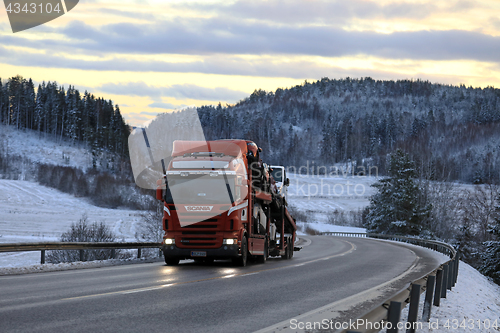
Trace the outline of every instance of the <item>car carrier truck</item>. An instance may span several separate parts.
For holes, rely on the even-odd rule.
[[[163,220],[164,235],[162,245],[166,265],[177,265],[181,259],[194,259],[198,261],[212,261],[216,259],[230,259],[239,266],[246,266],[247,260],[254,259],[263,264],[269,256],[280,256],[285,259],[292,259],[294,248],[296,232],[296,223],[287,210],[286,192],[289,182],[286,176],[284,167],[271,167],[262,162],[260,155],[261,149],[252,141],[242,140],[187,141],[176,140],[173,144],[172,155],[164,176],[157,183],[156,197],[163,202],[164,209]]]

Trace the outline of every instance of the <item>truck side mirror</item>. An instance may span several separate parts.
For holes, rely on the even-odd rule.
[[[289,178],[286,178],[284,185],[287,186],[289,186],[290,180],[289,182]]]

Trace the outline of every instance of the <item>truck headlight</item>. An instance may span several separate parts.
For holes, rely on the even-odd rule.
[[[223,244],[228,245],[233,245],[237,243],[237,240],[235,239],[223,239]]]
[[[164,240],[164,244],[168,245],[172,245],[175,244],[175,239],[169,238],[168,238]]]

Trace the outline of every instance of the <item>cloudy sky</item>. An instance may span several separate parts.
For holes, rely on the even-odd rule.
[[[139,125],[159,113],[189,105],[236,103],[259,88],[269,91],[323,78],[370,77],[377,79],[423,79],[438,83],[471,85],[475,87],[500,86],[500,0],[369,1],[365,0],[261,0],[245,1],[80,0],[79,4],[67,14],[41,26],[13,34],[4,6],[0,11],[0,78],[5,79],[19,74],[36,82],[55,81],[65,86],[73,85],[82,92],[86,90],[117,103],[130,124]]]

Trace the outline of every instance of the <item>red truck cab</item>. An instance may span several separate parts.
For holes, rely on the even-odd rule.
[[[177,265],[181,259],[191,259],[209,261],[216,259],[231,259],[240,266],[245,266],[249,255],[264,263],[270,253],[292,256],[296,228],[293,220],[287,212],[285,207],[279,207],[279,196],[271,190],[271,176],[259,156],[260,149],[250,140],[217,140],[215,141],[174,141],[172,156],[164,177],[158,181],[157,198],[164,203],[163,227],[165,231],[162,247],[166,263],[170,265]],[[294,236],[285,239],[285,232]],[[277,236],[277,230],[280,234],[281,244]],[[289,221],[285,231],[285,220]]]

